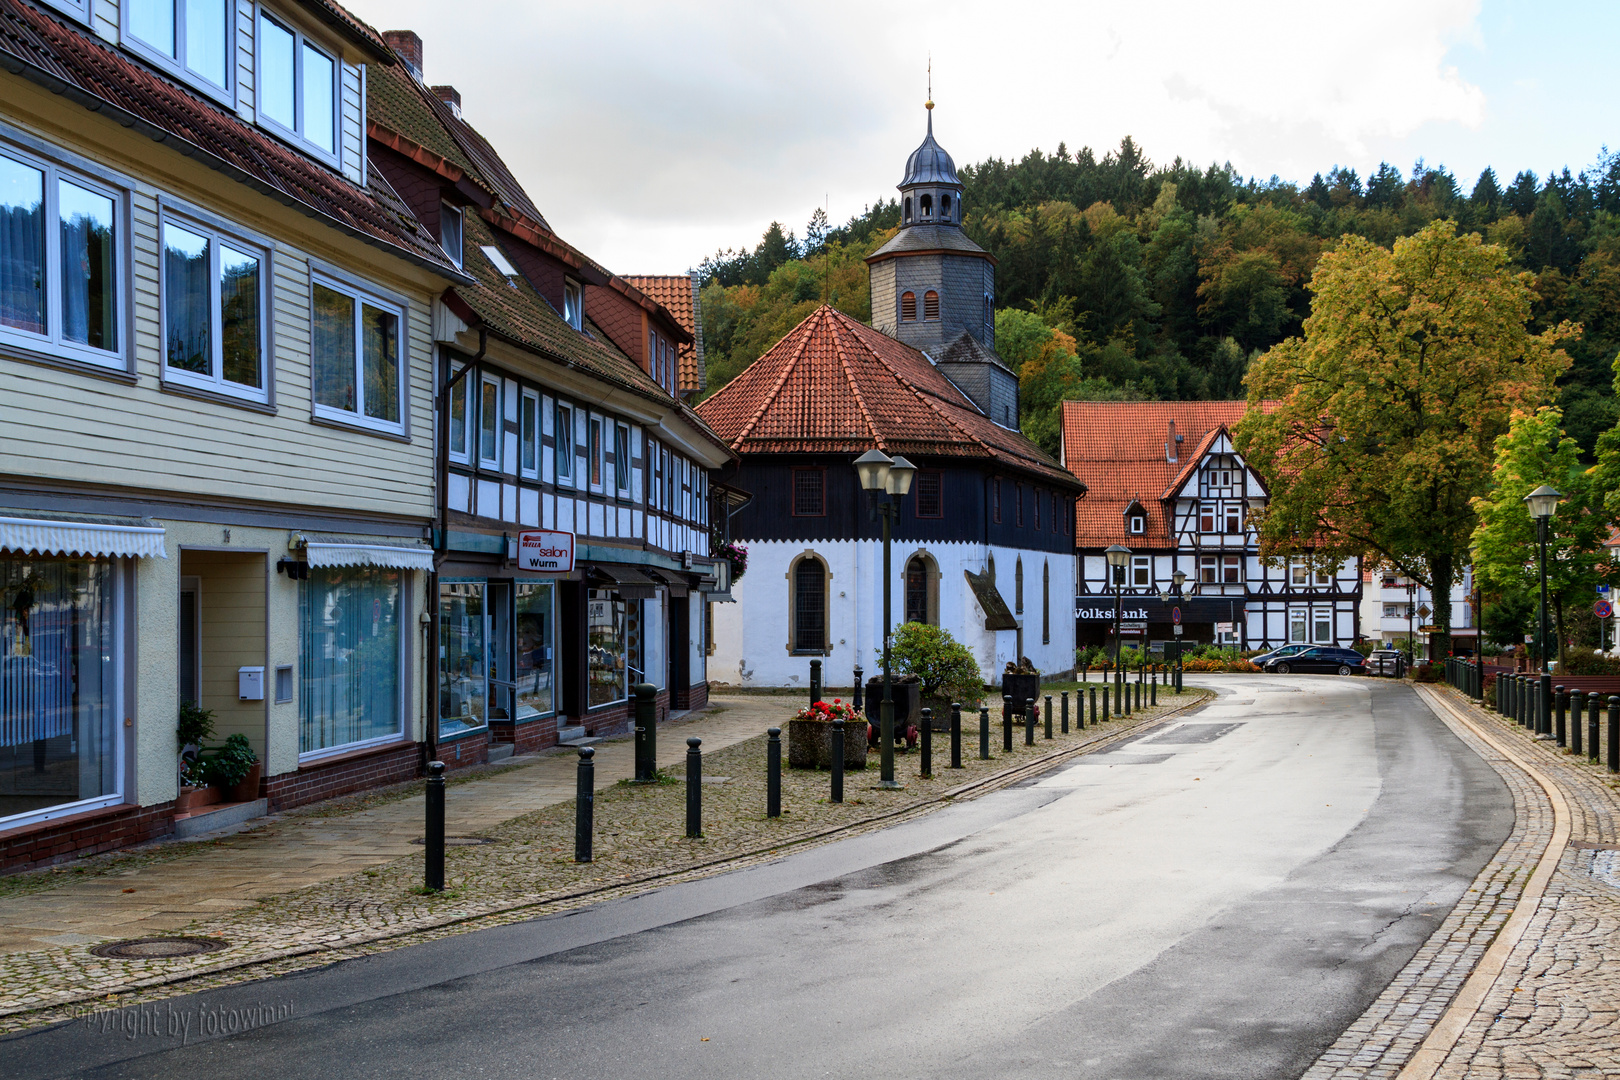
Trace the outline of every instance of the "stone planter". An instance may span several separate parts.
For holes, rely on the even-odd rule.
[[[903,743],[901,735],[908,726],[917,726],[920,731],[921,681],[902,682],[897,679],[892,686],[896,743]],[[881,675],[868,679],[864,709],[872,725],[880,724],[883,693],[883,681]]]
[[[262,773],[262,763],[254,763],[246,777],[230,790],[229,801],[234,802],[249,802],[259,799],[259,786]]]
[[[224,794],[219,788],[210,786],[206,787],[181,787],[176,802],[176,814],[192,814],[203,807],[221,802]]]
[[[831,721],[791,719],[788,723],[788,755],[790,767],[809,769],[831,769]],[[844,767],[849,770],[865,768],[867,751],[867,735],[864,722],[845,720]]]
[[[1014,711],[1022,716],[1025,700],[1032,699],[1040,700],[1040,674],[1004,674],[1002,678],[1002,696],[1012,696]]]

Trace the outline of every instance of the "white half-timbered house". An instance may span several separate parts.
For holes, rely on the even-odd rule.
[[[1297,643],[1349,645],[1358,639],[1362,577],[1358,560],[1348,560],[1327,574],[1299,560],[1263,560],[1248,515],[1267,499],[1267,482],[1246,464],[1233,445],[1231,431],[1246,410],[1244,401],[1115,403],[1069,401],[1063,405],[1063,464],[1087,477],[1090,490],[1076,512],[1077,643],[1079,647],[1111,643],[1116,602],[1104,551],[1116,543],[1131,550],[1121,591],[1121,635],[1127,648],[1172,640],[1175,610],[1179,608],[1184,641],[1254,649]],[[1186,574],[1181,597],[1164,604],[1160,593],[1172,591],[1175,572]]]

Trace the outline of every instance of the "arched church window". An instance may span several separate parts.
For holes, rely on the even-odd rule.
[[[901,295],[901,321],[915,321],[917,316],[915,292],[907,291]]]
[[[941,195],[941,205],[940,207],[942,219],[950,220],[951,214],[951,200],[949,194]]]
[[[806,554],[793,567],[791,580],[793,588],[792,607],[793,615],[792,636],[792,652],[797,653],[825,653],[827,634],[826,567],[816,556]]]
[[[930,602],[931,566],[928,558],[920,554],[912,557],[907,563],[905,581],[905,621],[926,624],[933,624],[930,614],[933,606]]]
[[[904,220],[908,222],[912,220],[912,201],[909,196],[904,199]]]
[[[925,218],[930,217],[932,213],[932,195],[925,194],[920,197],[919,203],[920,211],[920,215]]]
[[[1015,566],[1015,614],[1022,615],[1024,607],[1024,575],[1021,555],[1017,560]]]
[[[924,293],[924,320],[936,320],[940,318],[939,307],[939,295],[937,291],[929,290]]]

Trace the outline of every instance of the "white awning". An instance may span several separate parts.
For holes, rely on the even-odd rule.
[[[0,517],[0,550],[46,555],[73,555],[89,557],[136,557],[167,558],[164,543],[165,530],[161,527],[112,525],[83,522]]]
[[[430,548],[344,543],[323,543],[309,542],[302,546],[308,563],[312,567],[367,566],[413,570],[433,570],[433,552]]]

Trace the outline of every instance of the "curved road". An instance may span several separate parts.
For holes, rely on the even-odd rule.
[[[260,1001],[289,1004],[292,1018],[239,1037],[178,1047],[165,1036],[120,1037],[74,1023],[0,1042],[7,1077],[421,1077],[562,1078],[857,1077],[1296,1078],[1370,1003],[1443,918],[1512,828],[1512,798],[1494,772],[1456,739],[1407,688],[1363,678],[1244,676],[1219,679],[1216,704],[1039,779],[903,825],[739,872],[551,918],[455,937],[297,976],[160,1004],[172,1014]]]

